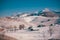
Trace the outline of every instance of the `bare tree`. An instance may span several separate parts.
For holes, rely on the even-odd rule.
[[[23,25],[19,25],[19,29],[21,30],[22,28],[23,30],[25,26],[22,24]]]
[[[50,36],[52,36],[52,27],[50,25],[49,30]]]

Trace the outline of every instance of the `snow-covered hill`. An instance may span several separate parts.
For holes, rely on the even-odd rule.
[[[30,13],[32,14],[29,13],[28,15],[28,13],[18,14],[14,16],[8,17],[0,18],[0,27],[4,29],[6,30],[4,31],[3,31],[5,35],[15,38],[18,40],[47,40],[52,38],[56,39],[60,39],[60,24],[57,23],[59,18],[59,16],[55,14],[56,13],[49,10],[50,9],[46,9],[41,12]],[[23,30],[19,30],[19,28],[22,26],[20,25],[24,25],[24,29]],[[29,29],[27,28],[32,27],[34,31],[29,31]],[[38,13],[43,13],[41,14]],[[15,29],[16,27],[16,31]],[[12,30],[12,31],[11,32],[11,30]]]

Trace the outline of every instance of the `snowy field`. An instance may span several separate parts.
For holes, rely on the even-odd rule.
[[[15,31],[11,32],[9,31],[5,33],[5,35],[15,38],[18,40],[47,40],[52,38],[56,39],[60,39],[60,27],[55,27],[54,26],[53,31],[51,36],[49,32],[49,27],[43,27],[39,28],[36,28],[40,30],[36,31],[32,31],[24,30],[20,30],[13,32]]]
[[[46,39],[44,33],[41,33],[36,31],[31,31],[30,33],[29,31],[22,31],[22,30],[17,32],[12,32],[12,33],[9,32],[9,33],[5,34],[11,37],[16,38],[17,40],[43,40]],[[22,31],[22,32],[21,31]]]

